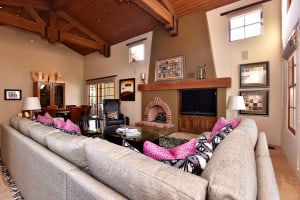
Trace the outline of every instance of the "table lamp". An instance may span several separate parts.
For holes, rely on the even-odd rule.
[[[229,96],[228,102],[227,105],[227,109],[234,110],[234,118],[238,117],[237,116],[237,111],[240,110],[246,110],[245,104],[243,96]]]
[[[30,117],[31,119],[35,119],[35,117],[33,113],[34,110],[38,110],[41,109],[40,101],[38,97],[26,97],[23,103],[23,110],[31,111],[30,112]]]

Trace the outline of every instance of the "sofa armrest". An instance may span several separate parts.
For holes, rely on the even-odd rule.
[[[271,159],[269,155],[267,140],[264,132],[260,132],[259,135],[255,150],[256,160],[256,164],[258,188],[257,200],[275,200],[280,199],[278,188],[274,171]]]

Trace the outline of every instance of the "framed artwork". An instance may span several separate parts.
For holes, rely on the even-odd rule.
[[[261,115],[268,115],[269,113],[269,108],[268,110],[269,104],[269,91],[267,90],[258,90],[256,91],[240,91],[240,95],[243,96],[245,102],[246,110],[240,110],[240,114],[244,114]]]
[[[180,56],[170,57],[172,58],[159,59],[155,60],[155,82],[160,81],[167,81],[174,80],[183,79],[184,69],[184,55],[178,55]]]
[[[22,92],[21,90],[11,89],[4,89],[4,99],[7,100],[21,100],[22,98]]]
[[[269,63],[267,62],[257,62],[259,63],[241,64],[240,65],[240,88],[263,87],[268,87],[269,85]]]
[[[128,79],[123,79],[119,80],[119,96],[120,100],[125,101],[135,101],[135,78],[132,78]]]

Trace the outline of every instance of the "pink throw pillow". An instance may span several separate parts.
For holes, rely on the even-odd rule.
[[[44,117],[48,118],[49,119],[53,119],[51,115],[47,112],[45,112]]]
[[[46,117],[39,115],[37,117],[37,121],[47,125],[52,125],[54,123],[52,118],[50,119]]]
[[[229,124],[231,124],[231,125],[233,129],[236,128],[241,121],[241,118],[236,118],[232,120],[227,120],[223,117],[220,117],[219,119],[214,126],[208,139],[209,143],[213,137],[214,139],[214,137],[221,129]]]
[[[56,127],[62,129],[64,127],[65,123],[63,120],[59,119],[57,119],[57,123]]]
[[[81,135],[81,131],[78,125],[74,124],[71,120],[67,119],[67,121],[66,121],[64,126],[63,127],[64,130],[70,131],[74,131],[78,134],[76,135]]]
[[[234,119],[229,121],[233,129],[237,127],[241,121],[241,118],[236,118]]]
[[[149,141],[145,141],[143,147],[143,153],[148,156],[154,159],[159,160],[169,160],[174,159],[174,157],[168,150],[161,147]]]
[[[195,138],[183,144],[173,148],[168,151],[173,155],[175,159],[184,159],[189,156],[194,154],[196,150],[196,140]]]

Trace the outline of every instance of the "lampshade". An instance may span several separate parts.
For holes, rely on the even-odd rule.
[[[246,109],[243,96],[229,96],[228,102],[227,105],[227,109],[236,110],[244,110]]]
[[[38,97],[26,97],[23,103],[23,110],[37,110],[41,109],[40,101]]]

